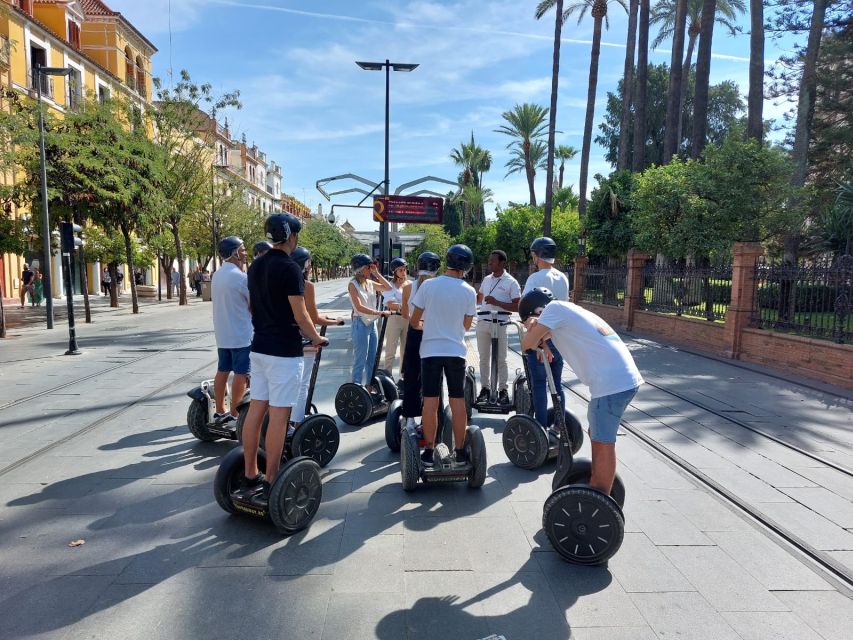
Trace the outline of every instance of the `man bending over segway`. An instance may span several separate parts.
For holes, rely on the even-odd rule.
[[[591,399],[588,406],[589,433],[592,444],[592,471],[590,486],[610,495],[616,471],[615,441],[622,415],[643,381],[630,353],[621,339],[605,321],[593,313],[573,303],[557,300],[548,289],[536,287],[525,294],[519,304],[519,313],[527,328],[521,346],[523,351],[534,350],[550,338],[558,350],[568,361],[581,382],[590,388]]]
[[[437,415],[443,373],[446,378],[456,446],[455,461],[463,464],[467,458],[464,446],[467,424],[467,415],[464,394],[466,356],[465,333],[471,327],[476,311],[476,291],[463,280],[473,264],[473,253],[466,245],[459,244],[449,247],[446,256],[446,271],[444,275],[423,282],[418,289],[412,302],[414,310],[410,318],[412,328],[420,328],[423,319],[423,334],[420,350],[422,369],[422,382],[423,404],[422,422],[425,444],[422,460],[425,465],[432,465],[437,427]]]
[[[254,260],[248,271],[248,279],[254,335],[251,346],[252,382],[252,398],[243,431],[245,471],[242,489],[249,491],[262,489],[268,499],[270,486],[278,471],[292,407],[298,398],[303,366],[303,349],[300,329],[314,347],[325,346],[329,342],[318,334],[305,306],[302,269],[289,256],[297,247],[301,221],[289,214],[273,214],[265,221],[265,234],[273,246],[267,253]],[[266,477],[259,472],[257,457],[261,425],[268,409],[269,425],[266,437]]]

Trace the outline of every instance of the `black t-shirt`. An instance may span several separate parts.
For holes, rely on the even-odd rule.
[[[302,337],[291,308],[288,296],[304,296],[304,285],[302,271],[286,252],[276,249],[272,249],[264,255],[254,260],[248,271],[248,283],[254,333],[251,348],[253,352],[280,357],[303,357]]]
[[[24,286],[29,285],[32,280],[34,276],[34,272],[28,269],[27,270],[23,270],[22,275],[22,279]]]

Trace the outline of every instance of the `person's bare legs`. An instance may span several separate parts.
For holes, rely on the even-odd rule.
[[[272,484],[275,480],[279,467],[286,437],[288,421],[291,413],[291,407],[279,407],[269,406],[269,424],[266,436],[265,444],[265,448],[267,456],[266,467],[266,474],[267,482]]]
[[[257,455],[259,446],[261,426],[268,407],[268,401],[252,399],[246,419],[243,426],[242,435],[242,441],[244,449],[244,461],[245,469],[244,473],[247,478],[253,478],[257,476],[259,472],[257,460]]]
[[[590,486],[603,492],[610,495],[616,472],[616,465],[615,444],[604,443],[592,441],[592,473],[590,481]]]
[[[455,441],[455,447],[461,449],[464,447],[467,424],[467,410],[464,397],[456,398],[450,397],[449,402],[452,415],[453,429]]]
[[[236,417],[238,416],[237,407],[241,401],[248,385],[248,376],[245,374],[237,374],[235,373],[233,377],[232,383],[230,407],[231,414]]]
[[[229,371],[217,371],[214,381],[215,412],[221,414],[225,412],[224,403],[225,397],[227,393],[227,384],[230,373]],[[232,405],[234,404],[232,400]]]
[[[426,448],[431,449],[435,447],[435,441],[437,429],[437,414],[439,402],[439,397],[426,397],[423,399],[422,424]]]

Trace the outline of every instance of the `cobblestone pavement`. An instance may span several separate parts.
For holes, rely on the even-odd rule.
[[[452,484],[401,491],[398,459],[385,447],[382,420],[357,428],[341,425],[341,449],[324,473],[323,502],[310,528],[287,539],[262,522],[226,515],[213,501],[212,482],[219,460],[235,444],[197,442],[186,429],[187,389],[213,373],[214,357],[209,305],[194,301],[188,307],[150,306],[139,315],[105,314],[80,329],[81,357],[64,357],[65,336],[32,329],[0,346],[0,638],[386,638],[535,639],[770,638],[853,638],[853,607],[844,586],[630,434],[619,438],[620,472],[627,488],[625,542],[606,568],[568,566],[553,552],[541,529],[542,505],[549,492],[553,464],[528,472],[510,465],[501,446],[502,420],[474,415],[486,435],[490,473],[481,491]],[[843,473],[721,417],[727,415],[849,469],[851,412],[849,399],[639,340],[627,340],[650,384],[637,397],[626,421],[816,544],[824,552],[850,566],[853,486]],[[334,415],[333,396],[349,369],[349,327],[331,329],[315,396],[320,411]],[[330,309],[344,309],[343,281],[319,284],[317,297]],[[569,393],[570,407],[585,416],[582,398]],[[576,384],[569,370],[564,383]]]

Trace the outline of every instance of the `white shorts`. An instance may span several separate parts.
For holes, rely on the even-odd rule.
[[[269,402],[272,407],[292,407],[296,404],[299,394],[303,369],[303,357],[279,357],[252,352],[250,356],[251,366],[251,378],[250,389],[252,399]]]

